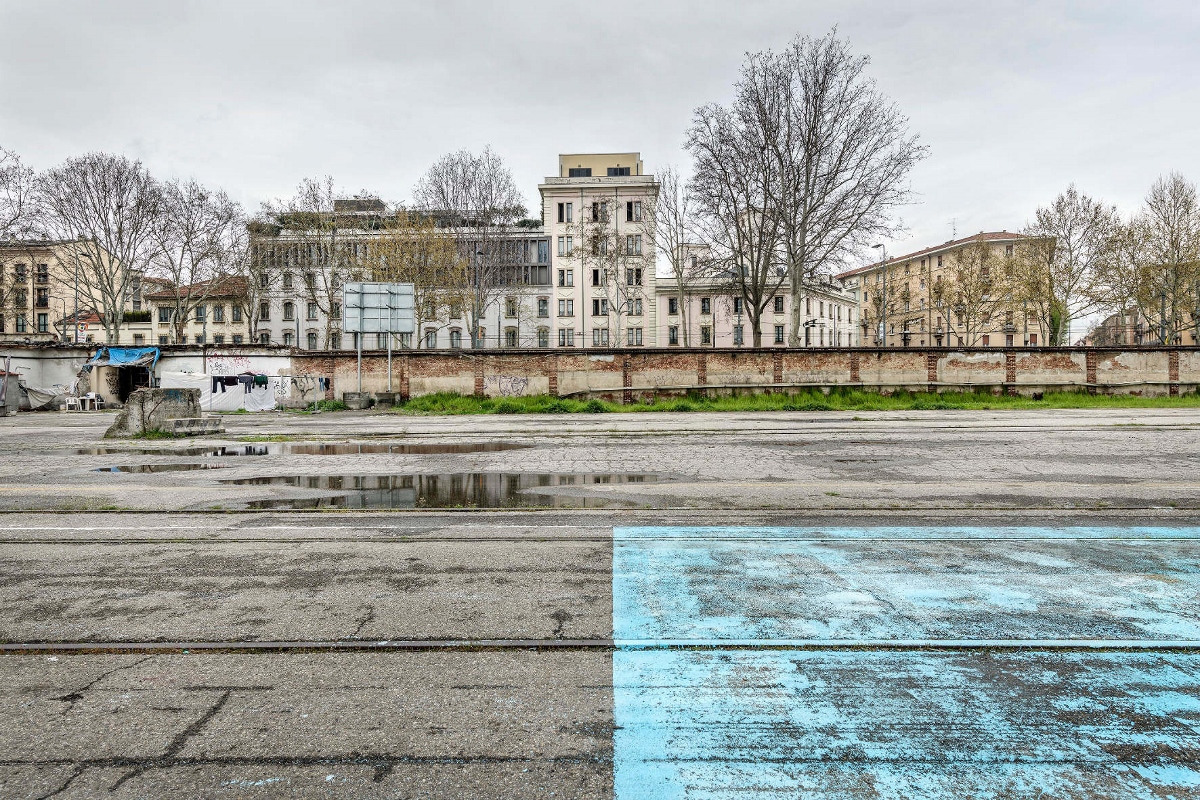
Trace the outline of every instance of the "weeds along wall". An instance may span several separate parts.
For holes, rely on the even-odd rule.
[[[650,396],[682,395],[699,389],[714,394],[772,391],[783,392],[843,386],[882,391],[946,391],[985,390],[1030,395],[1044,391],[1073,390],[1158,396],[1194,392],[1200,384],[1200,348],[1099,348],[961,349],[704,349],[666,349],[511,351],[411,351],[393,353],[391,390],[404,398],[442,392],[491,397],[546,395],[632,403]],[[291,374],[328,376],[327,399],[338,399],[358,388],[357,359],[353,352],[296,352],[291,355]],[[370,352],[362,356],[362,392],[388,392],[388,364],[386,354]]]

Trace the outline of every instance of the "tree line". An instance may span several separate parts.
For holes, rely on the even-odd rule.
[[[116,342],[136,289],[166,292],[177,341],[182,341],[186,320],[215,297],[238,296],[253,337],[265,302],[285,291],[318,309],[325,322],[325,347],[337,333],[342,283],[353,280],[409,282],[416,286],[418,322],[436,325],[465,312],[477,337],[480,319],[503,291],[507,236],[527,212],[509,168],[487,147],[479,155],[465,150],[445,155],[432,165],[413,190],[415,205],[387,204],[369,190],[348,197],[330,176],[303,179],[291,198],[268,200],[252,215],[226,193],[191,180],[157,180],[140,161],[98,151],[73,158],[40,173],[25,165],[17,153],[0,147],[0,241],[33,249],[60,242],[55,282],[75,288],[100,317],[107,343]],[[339,213],[337,206],[345,200],[369,211]]]
[[[871,246],[903,229],[897,212],[914,200],[909,187],[910,172],[929,154],[907,119],[866,73],[870,58],[857,54],[835,29],[818,38],[798,36],[783,50],[747,54],[728,104],[709,103],[696,109],[685,137],[693,176],[685,182],[674,169],[663,170],[658,212],[660,249],[670,265],[681,308],[691,285],[716,282],[741,301],[757,346],[761,346],[761,320],[773,297],[786,290],[792,296],[789,344],[799,346],[805,322],[801,313],[806,284],[862,264]],[[1031,313],[1047,333],[1049,345],[1069,345],[1070,322],[1100,311],[1142,319],[1158,341],[1177,344],[1189,326],[1200,336],[1200,206],[1195,185],[1175,172],[1154,182],[1141,209],[1129,215],[1070,186],[1046,206],[1038,207],[1011,256],[997,257],[985,243],[972,244],[953,254],[937,282],[927,266],[932,301],[971,345],[997,314]],[[861,320],[872,332],[883,318],[902,326],[930,311],[902,278],[871,294]]]

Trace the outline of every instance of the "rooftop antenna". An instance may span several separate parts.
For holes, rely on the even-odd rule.
[[[957,239],[957,230],[956,217],[951,219],[952,235],[951,240]]]

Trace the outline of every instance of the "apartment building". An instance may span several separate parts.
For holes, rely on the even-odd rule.
[[[253,226],[251,233],[253,266],[248,287],[250,338],[261,344],[280,344],[306,350],[354,348],[353,335],[342,335],[341,283],[347,279],[372,280],[367,255],[385,234],[381,230],[389,212],[381,200],[337,200],[334,209],[336,224],[326,233],[289,229],[285,226]],[[548,347],[552,336],[552,259],[550,241],[535,221],[488,233],[488,242],[480,241],[480,230],[441,212],[420,212],[434,221],[439,235],[449,237],[470,274],[481,275],[483,310],[474,338],[485,347]],[[393,335],[392,348],[471,348],[470,297],[443,303],[425,298],[418,287],[418,329],[415,334]],[[388,334],[368,334],[361,342],[364,350],[388,348]],[[487,269],[477,266],[486,259]]]
[[[134,345],[153,344],[239,345],[252,343],[246,307],[247,290],[245,277],[226,277],[198,283],[176,290],[168,285],[143,293],[143,301],[150,310],[150,319],[146,322],[130,326],[128,333]],[[186,318],[181,320],[178,315],[182,307]]]
[[[1036,313],[1026,305],[1010,299],[1000,287],[1006,259],[1012,258],[1024,235],[1001,231],[985,232],[886,259],[836,275],[853,299],[862,345],[896,347],[923,346],[1011,347],[1044,345],[1047,336]]]
[[[639,152],[594,154],[560,154],[557,175],[546,177],[539,187],[543,225],[553,251],[553,287],[550,312],[553,320],[552,346],[567,348],[656,346],[659,342],[656,322],[656,283],[653,209],[657,201],[658,182],[644,171]]]
[[[0,241],[0,342],[9,341],[32,342],[105,341],[106,336],[100,314],[103,304],[97,295],[97,282],[78,276],[76,251],[81,246],[74,241],[9,239]],[[125,327],[150,319],[143,304],[143,291],[153,286],[153,281],[140,274],[130,276],[124,299],[124,320],[118,343],[127,344],[132,340]]]

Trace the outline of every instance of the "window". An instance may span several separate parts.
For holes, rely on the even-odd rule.
[[[568,256],[572,255],[573,251],[573,236],[566,236],[566,255]]]
[[[134,346],[143,346],[145,343],[145,336],[141,334],[134,334],[133,340]]]
[[[304,279],[305,285],[308,290],[313,290],[315,286],[315,274],[312,272],[305,272]],[[335,275],[333,282],[333,286],[336,288],[338,280]]]
[[[609,305],[607,299],[592,299],[592,316],[607,316],[609,312]]]
[[[159,345],[169,345],[169,337],[166,335],[158,335],[158,341]]]
[[[626,241],[626,255],[642,255],[642,235],[628,235],[625,237]]]
[[[194,340],[195,344],[202,345],[205,343],[205,335],[201,334],[196,335]]]
[[[595,268],[591,270],[592,280],[591,285],[597,287],[602,286],[602,270]]]
[[[225,322],[224,305],[215,305],[212,309],[212,318],[215,323],[221,323]]]
[[[537,243],[537,264],[544,264],[548,262],[549,244],[548,240],[539,240]]]
[[[505,316],[511,318],[518,317],[518,302],[517,297],[509,296],[505,298]]]
[[[780,314],[784,313],[784,300],[783,296],[773,296],[773,309],[775,314]]]
[[[558,330],[558,346],[563,347],[569,347],[574,346],[574,329],[566,328]]]
[[[990,346],[990,336],[986,334],[982,336],[982,346],[986,347]]]
[[[48,283],[49,279],[48,269],[48,265],[43,263],[44,264],[38,264],[36,268],[36,277],[35,279],[37,283],[42,284]]]
[[[576,168],[569,168],[568,173],[570,178],[584,178],[593,176],[591,168],[581,167]]]
[[[169,323],[172,318],[172,308],[161,305],[158,309],[158,323]]]
[[[627,345],[632,346],[641,346],[643,343],[643,328],[629,328],[627,331]]]
[[[232,307],[231,320],[235,323],[241,323],[243,319],[243,312],[241,306],[236,305]]]
[[[1038,334],[1032,332],[1029,336],[1029,342],[1030,346],[1037,346],[1038,342]]]
[[[937,258],[937,266],[939,269],[942,268],[943,264],[943,257],[939,255]]]
[[[642,284],[643,270],[640,268],[627,268],[626,272],[627,280],[627,285],[633,286]]]
[[[290,321],[295,319],[295,306],[291,301],[283,303],[283,319],[286,321]]]
[[[609,330],[605,328],[603,329],[593,329],[593,346],[609,346]]]
[[[825,305],[823,301],[819,301],[819,317],[824,318],[825,314]]]
[[[643,302],[642,298],[634,298],[632,302],[632,309],[630,315],[633,316],[643,316]]]
[[[812,315],[812,307],[811,298],[805,298],[805,315]]]
[[[537,329],[537,346],[540,348],[545,348],[549,347],[550,341],[550,333],[548,328],[542,327]]]
[[[27,320],[25,314],[18,314],[16,318],[16,327],[15,329],[17,333],[27,333]]]
[[[331,303],[330,316],[336,319],[340,320],[342,316],[342,310],[341,303],[337,302]]]
[[[518,345],[518,329],[510,327],[505,329],[505,346],[509,348],[516,348]]]
[[[567,269],[560,269],[558,272],[558,287],[569,287],[573,286],[573,270]]]
[[[225,343],[225,339],[224,335],[215,335],[213,341],[214,345],[222,345]],[[137,338],[140,338],[135,336],[135,344]]]
[[[284,272],[281,277],[282,279],[282,289],[287,290],[293,290],[293,275],[289,272]]]
[[[668,327],[668,345],[679,345],[679,328],[676,324]]]
[[[631,222],[642,222],[642,205],[641,201],[627,201],[626,206],[626,221]],[[695,265],[694,260],[696,256],[693,256],[693,268]]]
[[[424,347],[427,349],[435,349],[437,345],[437,334],[436,329],[430,328],[425,330],[424,339]]]
[[[558,236],[557,239],[557,252],[558,256],[562,257],[566,256],[565,243],[566,236]]]
[[[1014,253],[1014,246],[1011,244],[1007,244],[1005,250],[1005,255],[1011,257]]]
[[[259,310],[259,319],[263,321],[270,321],[270,307],[269,303],[264,301],[260,303]]]
[[[783,344],[785,340],[784,341],[785,326],[781,325],[774,325],[774,344]]]
[[[451,329],[449,334],[450,346],[451,348],[460,349],[462,348],[462,331],[458,328]]]
[[[1005,346],[1011,348],[1014,344],[1014,334],[1006,334],[1006,341]]]
[[[733,312],[736,314],[740,314],[742,311],[742,297],[733,297]]]
[[[309,331],[306,336],[306,346],[308,350],[316,350],[318,346],[318,336],[316,332]]]
[[[711,298],[707,297],[702,297],[700,303],[701,301],[701,314],[708,315],[706,314],[711,314]]]
[[[47,333],[49,328],[48,317],[48,313],[37,313],[36,318],[37,332],[42,333]]]
[[[701,340],[701,344],[707,345],[712,343],[712,330],[711,326],[701,326],[700,330]]]
[[[560,223],[573,223],[573,204],[569,202],[565,203],[557,203],[557,221]]]
[[[269,332],[264,332],[259,335],[259,341],[261,345],[270,345],[270,336]]]
[[[739,324],[733,327],[733,344],[736,346],[741,346],[744,342],[743,326]]]
[[[265,289],[269,288],[270,279],[268,273],[260,273],[259,278],[259,286],[261,289]]]
[[[668,300],[668,315],[677,315],[679,312],[679,305],[678,298],[674,297],[670,297]]]
[[[569,299],[560,299],[558,302],[558,317],[573,317],[574,313],[573,308],[573,300]]]
[[[612,177],[628,176],[631,174],[630,167],[619,167],[611,167],[607,168],[607,176]]]

